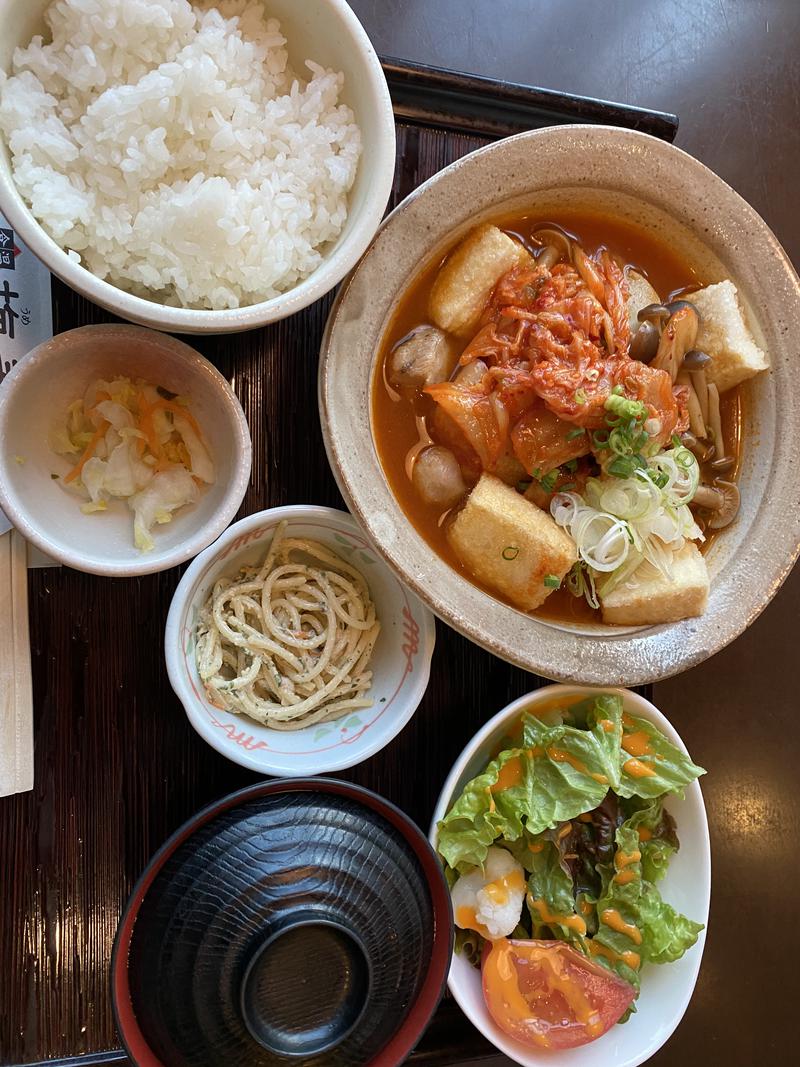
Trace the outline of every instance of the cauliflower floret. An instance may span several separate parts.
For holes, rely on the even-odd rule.
[[[525,898],[525,877],[523,868],[506,850],[492,845],[488,850],[483,869],[477,868],[460,877],[451,890],[451,895],[456,925],[462,928],[474,929],[484,937],[491,940],[509,936],[519,923]]]

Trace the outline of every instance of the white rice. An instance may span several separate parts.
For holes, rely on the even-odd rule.
[[[267,299],[291,288],[316,268],[324,251],[343,229],[362,142],[351,108],[337,102],[344,77],[307,60],[311,80],[303,82],[288,68],[286,42],[275,19],[266,18],[262,5],[248,0],[222,0],[214,6],[182,0],[55,0],[46,15],[53,43],[37,38],[14,54],[12,77],[0,72],[0,126],[10,146],[16,185],[47,232],[89,270],[121,288],[170,305],[214,309],[233,308]]]

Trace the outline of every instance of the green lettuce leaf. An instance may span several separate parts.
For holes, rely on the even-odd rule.
[[[578,784],[585,789],[585,778],[590,778],[594,784],[593,795],[598,798],[590,807],[595,807],[602,799],[609,787],[618,791],[621,773],[621,755],[620,748],[622,705],[620,698],[603,696],[595,699],[595,706],[584,718],[585,725],[573,726],[565,722],[551,726],[541,718],[527,714],[523,718],[523,742],[525,747],[546,753],[548,758],[542,761],[542,774],[547,776],[550,790],[554,795],[563,784],[567,787]],[[579,810],[560,816],[564,819],[575,817]],[[565,713],[565,718],[574,712],[571,707]],[[576,705],[575,710],[581,709],[582,705]]]
[[[620,785],[613,788],[622,797],[628,798],[633,796],[652,798],[668,793],[681,794],[686,786],[706,772],[703,768],[696,765],[652,724],[647,720],[626,714],[623,719],[624,730],[622,740],[623,747],[632,736],[645,739],[647,752],[633,758],[629,752],[623,751]],[[643,775],[632,775],[627,768],[636,765],[635,760],[645,766],[649,773]]]
[[[456,927],[455,932],[454,949],[457,954],[463,955],[472,966],[479,968],[485,939],[475,931]]]
[[[506,843],[513,843],[521,837],[524,831],[524,819],[536,802],[534,762],[523,749],[513,748],[502,753],[490,763],[484,772],[468,782],[446,816],[438,824],[438,851],[451,867],[463,873],[470,867],[482,866],[489,847],[496,838],[502,837]],[[496,789],[503,769],[512,763],[520,768],[518,782],[502,789]]]
[[[647,801],[635,797],[626,802],[632,813],[626,825],[638,832],[641,857],[642,878],[654,884],[663,877],[673,856],[679,847],[679,843],[674,818],[663,808],[663,798],[657,798]]]
[[[547,930],[557,939],[573,942],[581,940],[583,930],[575,930],[576,902],[573,879],[569,869],[563,865],[560,848],[556,840],[546,839],[553,832],[548,832],[538,843],[541,847],[538,851],[531,853],[531,867],[526,898],[535,938],[547,937]],[[581,916],[584,926],[586,920]]]
[[[643,877],[643,863],[639,861],[628,864],[624,869],[633,872],[635,878],[622,884],[616,880],[614,866],[603,867],[603,891],[597,905],[599,925],[595,940],[620,956],[633,950],[640,958],[641,962],[662,963],[677,961],[695,942],[703,926],[682,915],[663,899],[654,884]],[[639,832],[628,821],[616,831],[617,850],[633,856],[640,851]],[[632,981],[629,967],[621,960],[610,964],[613,969],[628,981]],[[631,929],[627,932],[615,929],[609,920],[618,914]],[[609,965],[609,961],[598,955],[599,961]]]
[[[561,724],[551,725],[530,715],[523,717],[523,747],[508,749],[492,761],[483,773],[470,781],[438,827],[438,850],[450,866],[463,872],[466,867],[483,865],[489,845],[500,836],[507,845],[515,842],[526,832],[535,835],[594,808],[603,800],[609,784],[619,782],[620,766],[621,700],[611,697],[611,707],[604,706],[587,719],[588,730]],[[610,732],[599,723],[612,723]]]
[[[488,847],[500,837],[508,848],[527,834],[533,837],[599,807],[610,788],[612,797],[652,799],[666,793],[678,792],[704,772],[645,720],[623,714],[622,699],[614,694],[599,694],[564,709],[554,709],[537,716],[525,714],[522,720],[522,744],[501,752],[480,775],[468,782],[438,828],[438,850],[447,863],[458,872],[483,864]],[[657,880],[671,855],[667,836],[662,834],[659,843],[645,849],[646,878]],[[589,866],[581,880],[573,868],[578,890],[593,894],[599,891]],[[651,771],[643,775],[630,774],[635,757]],[[633,757],[621,747],[626,741],[642,756]],[[576,852],[578,842],[572,841],[570,851]],[[589,831],[578,830],[577,837],[586,836]]]

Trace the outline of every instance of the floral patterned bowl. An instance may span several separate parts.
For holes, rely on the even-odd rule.
[[[172,600],[165,632],[165,653],[170,681],[196,731],[223,756],[261,774],[299,776],[337,771],[360,763],[388,744],[409,721],[426,691],[435,637],[434,616],[401,583],[379,557],[353,518],[347,513],[320,506],[294,505],[258,512],[232,525],[216,542],[196,558],[185,573]],[[372,707],[345,714],[341,719],[292,731],[275,731],[247,717],[229,712],[209,702],[197,670],[194,654],[196,620],[218,576],[236,574],[240,567],[262,561],[276,526],[287,519],[289,536],[305,536],[326,545],[361,570],[367,580],[382,629],[373,653]]]

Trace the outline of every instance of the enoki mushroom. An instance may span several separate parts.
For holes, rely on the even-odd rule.
[[[373,681],[369,663],[380,628],[364,575],[325,546],[309,539],[285,537],[286,521],[278,527],[261,568],[244,568],[236,579],[220,578],[202,611],[197,628],[196,659],[198,670],[210,700],[236,714],[244,714],[276,730],[292,730],[335,719],[354,709],[372,706],[366,695]]]

